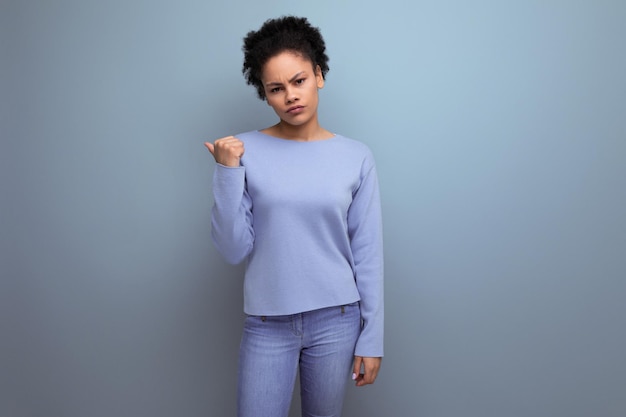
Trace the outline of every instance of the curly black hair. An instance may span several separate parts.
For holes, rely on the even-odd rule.
[[[328,63],[329,59],[325,52],[325,44],[319,29],[311,25],[306,18],[290,16],[284,16],[279,18],[267,20],[258,31],[250,31],[244,39],[243,47],[244,59],[242,71],[248,84],[254,86],[260,99],[265,100],[266,98],[261,78],[263,67],[269,59],[285,51],[292,51],[310,60],[314,68],[319,65],[324,79],[329,69]]]

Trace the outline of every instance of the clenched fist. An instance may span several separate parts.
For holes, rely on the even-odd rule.
[[[216,162],[222,165],[233,167],[238,167],[240,164],[240,160],[244,153],[244,146],[242,141],[233,136],[229,136],[217,140],[213,143],[205,142],[205,145],[214,157]]]

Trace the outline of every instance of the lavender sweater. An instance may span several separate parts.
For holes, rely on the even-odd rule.
[[[357,356],[383,357],[383,259],[381,213],[377,176],[373,156],[363,143],[337,135],[328,140],[301,142],[276,138],[257,131],[252,131],[235,136],[244,142],[245,153],[238,168],[216,164],[213,182],[212,238],[218,250],[230,264],[246,261],[244,285],[244,312],[250,315],[287,315],[360,301],[363,327],[354,352]]]

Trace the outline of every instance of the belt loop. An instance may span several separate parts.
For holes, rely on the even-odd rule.
[[[344,314],[345,312],[345,305],[342,305],[341,308],[341,313]]]
[[[266,320],[266,316],[261,316],[262,323],[263,322],[267,321]]]

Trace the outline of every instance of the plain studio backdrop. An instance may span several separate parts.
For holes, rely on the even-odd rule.
[[[241,38],[268,18],[288,14],[307,16],[326,38],[331,68],[321,95],[320,119],[324,127],[370,145],[378,164],[384,214],[386,270],[386,356],[376,385],[348,391],[344,416],[505,417],[623,417],[626,413],[626,5],[624,1],[399,1],[83,1],[5,1],[0,2],[1,134],[0,417],[108,417],[235,416],[237,351],[242,323],[242,268],[224,264],[210,241],[211,180],[214,164],[202,141],[272,125],[277,118],[241,77]],[[291,416],[299,415],[297,393]]]

